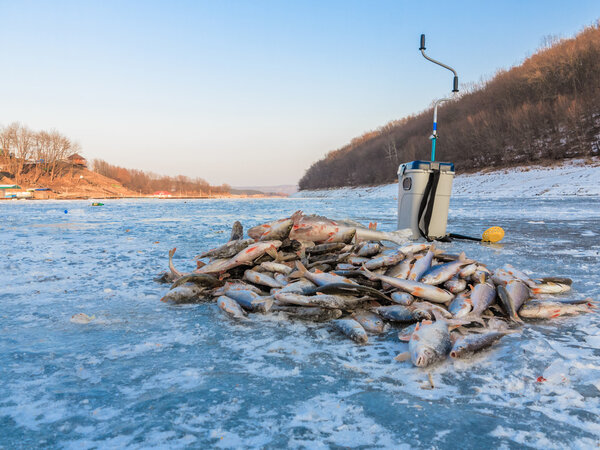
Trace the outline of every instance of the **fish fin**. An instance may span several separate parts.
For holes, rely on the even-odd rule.
[[[400,339],[398,340],[405,342],[409,342],[410,340],[411,335],[403,335],[399,334],[398,338]]]
[[[203,267],[207,264],[203,262],[198,260],[197,262],[196,260],[197,267],[198,269]]]
[[[524,324],[523,320],[515,313],[514,316],[510,316],[509,318],[514,322],[519,324],[522,325]]]
[[[304,274],[308,272],[308,271],[301,261],[296,261],[296,267],[300,274],[300,276],[304,276]]]
[[[462,252],[461,252],[458,258],[459,261],[463,261],[463,263],[466,259],[466,255],[464,251]]]
[[[275,260],[277,260],[278,256],[277,248],[271,247],[266,250],[266,253],[270,256]]]
[[[365,276],[370,280],[376,280],[377,278],[374,273],[370,271],[366,268],[364,264],[363,263],[360,270],[364,271],[365,272]]]
[[[408,352],[405,352],[398,354],[394,359],[397,361],[401,362],[406,361],[410,359],[410,353]]]

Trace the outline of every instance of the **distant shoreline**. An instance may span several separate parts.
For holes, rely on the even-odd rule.
[[[290,197],[288,196],[274,196],[266,195],[262,196],[258,195],[230,195],[228,196],[199,196],[165,197],[143,196],[122,196],[100,197],[84,197],[80,196],[66,197],[31,198],[8,198],[0,197],[0,201],[54,201],[80,201],[84,200],[93,201],[118,200],[145,199],[144,200],[192,200],[200,199],[204,200],[243,199],[285,199]]]

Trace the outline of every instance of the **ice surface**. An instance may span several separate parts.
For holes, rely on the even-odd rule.
[[[528,324],[521,335],[509,335],[490,350],[469,360],[452,361],[430,368],[436,389],[421,390],[429,372],[392,359],[408,347],[396,339],[398,329],[391,327],[384,336],[371,337],[369,346],[357,346],[326,325],[287,321],[283,315],[253,316],[251,322],[237,323],[224,316],[214,304],[174,307],[158,302],[168,287],[152,282],[152,278],[167,267],[167,250],[177,246],[174,263],[181,270],[192,270],[194,255],[227,240],[232,222],[240,219],[246,227],[288,215],[296,210],[377,222],[383,230],[392,230],[396,221],[396,200],[389,198],[362,199],[150,200],[105,201],[104,207],[89,207],[90,202],[1,202],[0,247],[3,256],[0,268],[0,447],[132,448],[165,447],[365,447],[396,448],[409,447],[464,448],[533,446],[538,448],[595,447],[600,439],[600,318],[595,314]],[[600,201],[594,197],[497,199],[486,197],[453,196],[448,230],[474,236],[492,224],[506,229],[504,244],[492,246],[466,242],[439,245],[452,253],[461,250],[493,267],[509,263],[532,274],[568,276],[574,280],[572,297],[600,297],[599,235]],[[70,318],[80,312],[96,318],[87,324],[71,323]]]

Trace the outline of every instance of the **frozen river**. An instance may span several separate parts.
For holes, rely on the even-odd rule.
[[[448,361],[431,369],[436,389],[420,389],[429,372],[392,359],[407,346],[398,341],[396,328],[362,347],[332,331],[326,324],[291,323],[275,316],[253,315],[251,323],[239,324],[226,319],[214,304],[172,307],[158,301],[168,288],[151,280],[167,266],[167,250],[176,246],[175,265],[182,270],[192,270],[194,254],[228,240],[230,225],[239,219],[246,227],[289,215],[296,210],[367,222],[376,220],[382,229],[394,229],[396,209],[395,200],[288,199],[284,200],[106,201],[104,207],[91,207],[89,202],[0,202],[0,404],[0,447],[127,448],[170,447],[374,447],[479,448],[483,447],[596,448],[600,441],[600,319],[597,313],[526,325],[521,335],[509,335],[489,351],[467,361]],[[600,199],[573,197],[565,200],[535,199],[453,200],[448,231],[475,235],[493,224],[504,227],[507,234],[503,246],[491,247],[468,241],[441,245],[455,254],[461,250],[494,268],[507,262],[532,274],[569,276],[574,280],[572,296],[600,298]],[[82,312],[97,317],[88,325],[70,323],[71,315]]]

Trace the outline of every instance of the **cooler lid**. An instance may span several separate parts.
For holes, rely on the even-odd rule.
[[[402,173],[406,170],[426,170],[435,169],[439,168],[439,170],[444,172],[449,171],[454,171],[454,164],[449,162],[444,162],[416,160],[399,165],[398,173]]]

